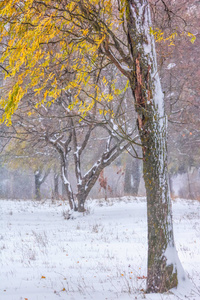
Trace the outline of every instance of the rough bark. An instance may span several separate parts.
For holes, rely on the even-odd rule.
[[[171,200],[170,201],[167,172],[167,166],[166,143],[165,136],[166,132],[164,127],[161,129],[159,125],[154,123],[151,117],[146,125],[151,134],[142,133],[141,138],[144,149],[143,148],[144,156],[143,169],[147,198],[148,233],[148,263],[147,286],[147,292],[164,292],[172,288],[177,286],[178,282],[176,261],[174,264],[168,262],[168,258],[166,254],[167,249],[174,249],[174,253],[175,255],[175,250],[173,234],[172,215]]]
[[[146,190],[147,198],[148,236],[148,263],[147,286],[147,292],[164,292],[178,285],[178,268],[179,262],[174,244],[172,218],[171,200],[169,194],[167,160],[166,125],[166,118],[164,112],[164,105],[162,92],[157,68],[155,48],[153,37],[149,33],[149,28],[151,24],[149,5],[147,0],[136,1],[132,0],[127,0],[127,14],[128,38],[133,60],[133,67],[132,76],[130,76],[130,82],[135,102],[135,107],[137,114],[137,123],[142,145],[143,155],[143,172]]]
[[[85,211],[85,207],[84,207],[87,196],[87,194],[85,190],[85,186],[82,186],[82,185],[78,187],[77,199],[78,201],[78,212],[83,212]]]

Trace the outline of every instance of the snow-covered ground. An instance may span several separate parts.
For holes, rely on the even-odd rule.
[[[0,300],[58,300],[81,300],[85,299],[104,300],[114,300],[119,299],[123,300],[138,299],[159,300],[183,299],[196,300],[200,298],[200,202],[195,201],[177,200],[173,203],[174,228],[176,244],[180,260],[192,284],[187,284],[170,293],[164,295],[158,294],[144,295],[145,279],[147,271],[147,238],[146,205],[145,198],[124,197],[120,199],[91,201],[87,202],[87,214],[75,214],[75,218],[68,220],[64,218],[68,206],[62,202],[57,202],[53,204],[48,200],[42,203],[32,201],[0,200]]]

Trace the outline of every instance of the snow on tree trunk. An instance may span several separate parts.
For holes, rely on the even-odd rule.
[[[56,139],[53,138],[48,136],[48,135],[45,137],[47,142],[54,146],[58,152],[60,156],[61,162],[61,177],[64,188],[66,191],[66,192],[71,210],[72,210],[76,211],[77,209],[76,204],[74,198],[74,196],[71,185],[68,179],[68,155],[71,149],[69,146],[70,142],[71,142],[72,134],[69,134],[69,136],[65,143],[60,143],[60,141],[62,138],[62,136]]]
[[[67,161],[63,160],[61,168],[61,176],[63,183],[65,187],[69,202],[69,203],[71,210],[72,210],[76,211],[77,209],[76,204],[74,199],[74,195],[72,190],[71,185],[67,178],[67,163],[68,165]]]
[[[81,172],[81,153],[83,149],[83,145],[82,143],[82,147],[78,147],[76,133],[74,128],[73,136],[74,140],[74,145],[76,150],[74,153],[75,172],[77,181],[77,187],[78,191],[77,195],[78,205],[78,212],[83,212],[85,211],[84,204],[87,196],[85,186],[83,183]],[[89,135],[88,138],[89,140],[90,133],[89,131]],[[87,143],[87,142],[88,141],[84,142]]]
[[[151,25],[151,21],[149,5],[147,0],[133,1],[135,0],[128,0],[127,5],[127,13],[128,37],[133,60],[133,75],[130,80],[131,87],[135,101],[135,107],[138,115],[137,120],[142,145],[143,155],[143,172],[146,190],[147,198],[148,236],[148,263],[147,286],[147,292],[164,292],[178,285],[178,281],[185,278],[177,254],[174,243],[172,219],[172,215],[171,200],[169,194],[167,162],[167,152],[166,119],[164,111],[164,104],[162,91],[157,67],[155,45],[153,37],[149,33],[149,29]]]

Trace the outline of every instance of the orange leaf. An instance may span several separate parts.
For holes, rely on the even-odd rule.
[[[43,279],[47,278],[45,276],[41,276],[42,280]]]

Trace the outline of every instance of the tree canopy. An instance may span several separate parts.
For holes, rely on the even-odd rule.
[[[20,100],[31,90],[37,106],[45,102],[49,105],[66,91],[73,91],[72,101],[69,107],[71,109],[78,104],[80,114],[84,115],[92,108],[95,102],[110,101],[121,92],[122,87],[117,88],[115,78],[112,83],[101,71],[110,64],[115,64],[118,70],[129,79],[134,76],[134,70],[129,69],[133,63],[130,53],[129,38],[126,20],[128,15],[128,0],[105,0],[57,1],[47,0],[43,1],[31,0],[22,1],[18,0],[5,0],[0,3],[1,16],[0,23],[0,38],[2,55],[0,61],[1,67],[5,72],[9,88],[4,89],[0,104],[5,109],[1,120],[11,125],[11,116],[18,106]],[[178,31],[173,30],[165,36],[163,30],[150,27],[150,32],[157,41],[167,41],[169,45],[173,44]],[[193,43],[196,38],[192,33],[186,32]],[[101,89],[98,83],[100,78],[104,89]],[[124,84],[123,90],[127,88],[128,80]],[[109,81],[110,89],[105,89]],[[108,112],[104,108],[104,113]]]
[[[109,101],[113,99],[114,95],[120,93],[120,90],[116,88],[114,82],[111,85],[111,90],[106,92],[101,90],[97,83],[100,77],[102,69],[106,67],[110,62],[117,64],[121,71],[127,75],[129,74],[128,67],[131,58],[127,56],[127,42],[124,42],[121,30],[123,27],[125,6],[124,2],[106,1],[52,1],[48,0],[42,1],[28,0],[24,2],[17,0],[12,0],[8,1],[1,1],[0,5],[1,13],[1,20],[0,24],[1,36],[2,54],[0,62],[5,64],[6,78],[12,88],[5,92],[1,100],[1,104],[5,111],[2,120],[10,123],[11,116],[18,106],[20,100],[26,95],[28,91],[33,90],[37,105],[46,102],[49,104],[60,96],[65,91],[73,90],[73,99],[70,108],[78,103],[80,112],[84,114],[93,106],[95,101],[101,102],[103,100]],[[114,52],[110,50],[110,46],[116,51],[121,60],[115,58]],[[105,86],[107,85],[107,80],[105,74],[102,79]],[[125,67],[122,66],[120,61],[124,61]]]

